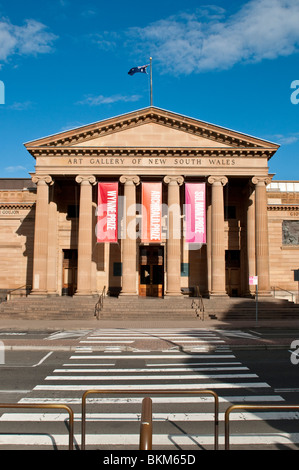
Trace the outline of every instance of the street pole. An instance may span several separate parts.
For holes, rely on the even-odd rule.
[[[258,282],[256,285],[256,324],[258,321]]]

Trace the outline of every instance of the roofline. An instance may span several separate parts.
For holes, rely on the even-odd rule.
[[[261,138],[225,127],[221,126],[221,125],[202,120],[182,114],[164,109],[159,107],[153,106],[149,106],[147,107],[141,108],[134,111],[127,112],[119,115],[108,118],[103,119],[99,121],[95,121],[85,125],[68,129],[68,130],[52,134],[23,143],[26,148],[35,142],[36,142],[54,137],[58,135],[62,136],[70,132],[86,128],[87,127],[106,122],[117,118],[121,118],[127,116],[131,114],[138,113],[145,111],[154,110],[160,111],[195,121],[197,121],[205,125],[210,126],[221,128],[224,131],[231,132],[237,134],[241,136],[246,137],[267,143],[274,146],[278,149],[280,146],[279,144],[272,142],[266,139]]]

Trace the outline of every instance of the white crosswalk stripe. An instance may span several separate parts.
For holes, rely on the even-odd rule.
[[[220,423],[219,445],[224,443],[224,412],[231,403],[280,404],[284,402],[283,398],[272,390],[269,384],[260,380],[258,376],[238,361],[217,332],[202,329],[192,330],[175,330],[146,329],[136,331],[111,329],[107,330],[89,330],[79,343],[80,348],[63,364],[46,377],[43,383],[37,384],[27,396],[20,400],[20,404],[34,403],[39,405],[50,403],[67,404],[75,408],[75,444],[80,447],[81,398],[84,391],[91,389],[110,390],[109,395],[92,395],[87,399],[86,448],[108,449],[129,447],[138,450],[142,392],[152,390],[154,430],[153,445],[165,449],[213,448],[214,399],[209,394],[195,396],[187,391],[213,389],[219,396],[220,411],[219,415]],[[0,448],[9,448],[17,443],[49,448],[64,447],[68,445],[68,434],[65,425],[68,416],[64,413],[20,410],[14,413],[2,413],[0,420],[1,424],[19,423],[18,434],[2,431],[0,438]],[[284,420],[288,422],[299,419],[298,413],[290,411],[284,413],[268,412],[251,413],[239,411],[232,415],[233,423],[257,422],[261,427],[260,431],[256,428],[254,434],[239,430],[230,440],[231,444],[249,445],[276,444],[280,437],[282,443],[299,442],[298,435],[286,431],[279,431],[279,438],[269,423]],[[145,343],[154,337],[170,340],[179,350],[145,351],[124,350],[106,348],[93,350],[94,345],[105,344],[112,346],[114,341],[121,341],[120,345],[125,345],[137,338]],[[37,436],[26,435],[26,423],[37,421],[42,427]],[[191,351],[194,345],[200,346],[204,343],[209,349],[205,352]],[[181,346],[188,345],[187,341],[192,341],[191,349],[181,351]],[[133,390],[140,390],[140,395],[131,394]],[[88,351],[80,347],[90,344]],[[116,392],[126,390],[125,394]],[[105,429],[100,425],[105,422]]]

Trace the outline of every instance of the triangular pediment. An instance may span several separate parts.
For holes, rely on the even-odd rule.
[[[266,149],[274,153],[279,146],[270,142],[218,126],[153,107],[144,109],[57,134],[30,142],[24,145],[34,155],[34,150],[50,148],[60,150],[64,148],[77,148],[82,150],[96,148],[184,148],[229,149],[253,149],[257,150]]]
[[[98,137],[94,139],[87,140],[74,145],[80,147],[105,147],[109,148],[120,147],[152,148],[171,147],[197,147],[201,148],[214,147],[228,147],[228,145],[210,139],[195,135],[192,133],[179,130],[155,123],[148,123],[115,132]]]

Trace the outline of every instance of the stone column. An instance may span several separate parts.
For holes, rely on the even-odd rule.
[[[259,295],[270,296],[269,266],[269,256],[268,233],[267,203],[266,185],[270,183],[271,179],[270,177],[253,177],[252,182],[255,186],[255,246],[256,254],[255,252],[256,264],[256,274],[258,277],[258,291]]]
[[[77,282],[77,288],[76,295],[92,295],[91,269],[92,253],[92,231],[93,227],[92,222],[92,185],[96,183],[96,179],[95,176],[87,175],[78,175],[76,178],[76,182],[80,184],[80,197],[79,220],[78,243],[78,259]]]
[[[58,253],[57,246],[58,242],[57,231],[57,205],[54,199],[54,184],[50,189],[49,205],[48,218],[48,252],[47,275],[47,290],[48,294],[54,295],[58,295],[57,286],[57,257]]]
[[[211,287],[211,274],[212,270],[211,265],[211,214],[212,210],[211,203],[211,196],[207,191],[207,206],[206,221],[207,243],[206,250],[207,248],[207,293],[211,293],[212,288]]]
[[[168,186],[168,228],[167,251],[167,267],[166,290],[166,296],[181,296],[181,234],[180,187],[183,183],[184,179],[182,176],[165,176],[164,181]]]
[[[223,186],[227,185],[228,179],[224,176],[210,176],[207,181],[212,185],[211,208],[211,296],[226,296],[225,275],[225,256],[224,233],[224,211],[223,190]]]
[[[135,175],[123,175],[120,177],[120,181],[124,186],[124,213],[125,219],[124,236],[122,240],[122,286],[121,295],[137,295],[136,266],[137,249],[136,246],[136,187],[140,182],[140,178]]]
[[[248,191],[247,221],[247,249],[248,275],[247,282],[248,288],[250,295],[255,294],[255,285],[249,285],[249,276],[254,276],[256,272],[255,253],[255,198],[254,189],[253,185],[249,184]]]
[[[35,221],[34,244],[33,267],[33,288],[30,294],[37,295],[47,295],[47,270],[48,248],[48,222],[49,186],[52,182],[51,176],[47,175],[34,175],[31,180],[37,184],[37,193],[36,206]]]

